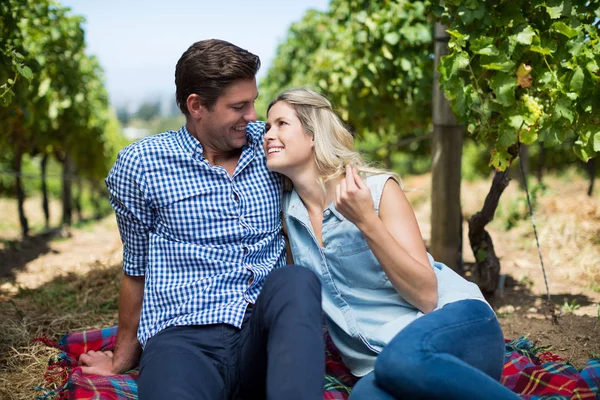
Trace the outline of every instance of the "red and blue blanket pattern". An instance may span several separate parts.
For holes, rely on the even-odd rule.
[[[506,341],[505,364],[501,382],[525,400],[595,399],[600,398],[600,358],[590,359],[580,372],[561,358],[542,348],[536,348],[533,343],[524,338]],[[62,350],[61,353],[51,358],[44,376],[47,383],[46,387],[58,387],[54,390],[39,388],[39,399],[116,399],[137,399],[137,371],[134,370],[127,374],[109,377],[82,374],[77,362],[79,355],[90,350],[102,351],[114,349],[117,327],[70,333],[61,338],[58,343],[43,339],[38,339]],[[326,336],[326,370],[323,399],[335,400],[340,399],[347,399],[356,380],[342,362],[338,352],[327,334]]]

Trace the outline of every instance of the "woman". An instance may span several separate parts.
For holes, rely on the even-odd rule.
[[[310,268],[320,276],[323,289],[323,305],[331,338],[340,350],[343,360],[355,376],[361,377],[351,395],[351,399],[474,399],[478,398],[515,399],[519,397],[498,382],[503,368],[504,340],[498,321],[476,285],[465,280],[443,264],[435,262],[426,251],[414,213],[400,186],[398,177],[393,173],[369,167],[353,147],[353,137],[333,111],[329,101],[309,89],[294,89],[282,93],[270,104],[264,145],[269,168],[284,175],[286,190],[283,199],[284,232],[289,239],[288,254],[296,264]]]

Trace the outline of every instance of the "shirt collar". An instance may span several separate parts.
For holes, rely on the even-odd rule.
[[[197,151],[202,152],[202,147],[200,143],[187,129],[185,123],[181,128],[176,134],[176,137],[179,143],[185,152],[191,154],[195,153]]]
[[[299,220],[309,220],[308,213],[304,204],[294,188],[290,194],[289,193],[290,198],[289,203],[287,210],[288,215],[293,217]],[[330,212],[339,220],[344,222],[345,218],[339,211],[335,209],[334,202],[332,202],[325,208],[324,213]]]
[[[176,136],[178,141],[182,147],[185,152],[192,154],[196,152],[202,154],[203,148],[201,144],[187,129],[186,125],[184,124],[179,131],[176,132]],[[260,130],[261,128],[264,129],[264,124],[256,123],[250,123],[246,129],[246,134],[247,142],[246,146],[253,148],[257,141],[254,133]],[[255,124],[254,129],[249,129],[250,124]]]

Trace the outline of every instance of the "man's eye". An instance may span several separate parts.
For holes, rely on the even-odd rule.
[[[243,106],[233,106],[233,109],[239,111],[241,111],[243,108]]]

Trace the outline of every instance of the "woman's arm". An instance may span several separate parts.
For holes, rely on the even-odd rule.
[[[379,209],[379,215],[375,212],[370,190],[354,168],[346,167],[346,177],[337,188],[335,205],[337,210],[358,227],[393,285],[404,299],[424,313],[432,312],[437,307],[437,278],[429,262],[417,221],[411,206],[399,185],[393,180],[388,180],[384,187]]]

